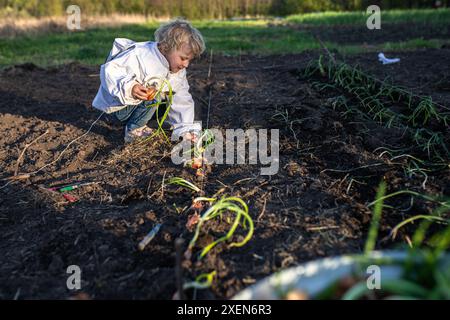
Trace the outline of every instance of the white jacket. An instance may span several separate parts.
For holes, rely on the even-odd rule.
[[[169,69],[169,64],[167,60],[159,50],[156,42],[136,42],[126,39],[116,39],[112,50],[105,64],[101,65],[100,74],[101,83],[96,96],[93,101],[92,106],[107,113],[111,113],[119,110],[129,105],[139,105],[142,101],[132,97],[131,92],[134,85],[138,83],[143,84],[151,78],[155,77],[165,79],[169,82],[175,94],[173,96],[173,103],[168,114],[167,120],[172,126],[174,135],[179,136],[188,131],[192,130],[197,131],[201,130],[201,123],[194,123],[194,102],[189,91],[189,86],[186,77],[186,70],[183,69],[176,73],[171,73]]]

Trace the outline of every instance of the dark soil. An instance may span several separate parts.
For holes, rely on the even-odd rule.
[[[82,271],[82,292],[94,299],[171,299],[176,290],[174,240],[180,236],[185,238],[185,248],[193,235],[186,228],[189,207],[195,194],[174,186],[160,186],[171,176],[181,176],[197,183],[207,196],[217,193],[242,197],[247,203],[256,228],[253,237],[244,247],[234,248],[218,245],[203,260],[197,261],[196,256],[202,247],[227,231],[226,219],[206,224],[208,233],[201,233],[191,261],[183,261],[184,281],[191,281],[199,274],[216,270],[217,275],[210,289],[197,292],[197,299],[229,298],[252,283],[279,270],[316,258],[362,252],[371,218],[371,209],[366,205],[374,199],[377,186],[384,176],[390,192],[408,189],[430,194],[450,196],[450,170],[430,173],[423,190],[424,177],[419,174],[406,177],[402,165],[394,165],[373,150],[389,143],[394,135],[399,145],[403,140],[396,132],[373,123],[362,123],[347,119],[327,105],[327,97],[315,90],[308,80],[299,80],[298,73],[317,53],[261,57],[252,56],[232,57],[214,56],[210,79],[208,79],[209,60],[205,58],[191,65],[189,73],[191,89],[205,127],[209,94],[212,89],[209,127],[222,129],[280,128],[280,168],[277,175],[261,177],[259,165],[215,165],[203,181],[197,179],[193,170],[174,165],[169,154],[171,147],[159,138],[145,145],[123,146],[123,128],[109,116],[102,117],[87,136],[72,144],[59,161],[27,179],[16,181],[6,186],[6,179],[0,186],[0,299],[56,298],[65,299],[77,295],[66,287],[68,265],[79,265]],[[68,143],[85,132],[100,113],[90,106],[99,84],[98,68],[72,64],[45,70],[29,65],[11,67],[0,72],[0,155],[1,179],[14,175],[17,164],[19,174],[32,172],[57,158]],[[379,65],[374,55],[360,55],[348,62],[357,63],[379,77],[390,76],[403,85],[433,97],[443,105],[450,105],[450,49],[395,53],[403,62],[390,66]],[[430,213],[436,205],[417,199],[410,207],[410,196],[399,196],[388,201],[395,209],[385,209],[377,248],[389,248],[404,243],[414,228],[404,228],[394,241],[387,236],[395,225],[411,215]],[[69,192],[79,200],[70,204],[59,194],[44,188],[80,182],[94,181],[99,183]],[[136,245],[157,223],[163,223],[160,231],[142,253]],[[17,161],[23,148],[47,130],[46,134],[29,146],[18,165]],[[291,126],[281,120],[277,114],[287,114],[290,121],[304,120]],[[246,230],[237,231],[243,236]]]

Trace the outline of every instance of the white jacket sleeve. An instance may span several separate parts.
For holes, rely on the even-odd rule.
[[[102,65],[100,71],[101,84],[108,93],[118,99],[122,105],[136,105],[142,102],[141,100],[133,98],[131,92],[134,85],[138,83],[136,79],[136,71],[139,67],[138,62],[135,55],[134,50],[130,50],[122,55]]]
[[[192,131],[201,132],[201,122],[194,123],[194,102],[189,90],[189,85],[186,76],[185,70],[183,70],[181,74],[172,82],[174,94],[173,99],[173,103],[169,111],[167,120],[173,126],[173,136],[179,137],[186,132]]]

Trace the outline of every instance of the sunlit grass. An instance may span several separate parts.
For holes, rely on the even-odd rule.
[[[247,54],[254,54],[261,55],[299,53],[309,50],[320,49],[320,45],[308,32],[287,26],[284,22],[296,22],[327,25],[365,22],[366,17],[363,13],[347,12],[338,13],[334,12],[319,13],[291,16],[281,20],[260,19],[237,21],[193,21],[194,25],[200,30],[206,41],[208,51],[212,48],[216,54],[232,55]],[[10,39],[0,39],[0,67],[28,62],[32,62],[41,66],[58,65],[76,61],[84,64],[98,65],[103,63],[112,45],[113,40],[118,37],[129,38],[138,41],[154,40],[154,33],[160,22],[152,21],[147,23],[105,28],[95,28],[77,32],[71,32],[49,33],[31,36],[20,36]],[[449,40],[423,39],[414,39],[400,42],[388,42],[374,46],[360,45],[343,45],[336,42],[326,42],[327,47],[334,49],[345,55],[367,52],[405,50],[424,48],[439,48],[444,44],[449,43]],[[450,9],[443,10],[428,10],[388,11],[382,13],[382,22],[399,22],[406,21],[442,23],[450,21]]]
[[[443,24],[448,24],[450,21],[450,9],[446,8],[437,10],[431,9],[416,10],[418,9],[406,10],[381,10],[381,21],[385,23],[396,23],[405,22],[420,23]],[[365,25],[369,15],[364,12],[321,12],[319,13],[314,13],[294,15],[289,16],[285,19],[290,22],[317,25],[333,25],[356,24],[361,24]]]
[[[70,33],[46,34],[32,37],[24,36],[13,39],[0,39],[0,66],[30,62],[45,66],[77,61],[87,64],[99,64],[103,63],[116,37],[128,38],[138,41],[146,41],[155,39],[153,35],[157,25],[153,23],[141,25],[129,25],[118,28],[102,28]],[[263,21],[253,21],[251,22],[200,22],[194,23],[200,30],[206,40],[207,48],[211,49],[220,54],[237,55],[241,53],[258,54],[270,54],[298,52],[320,47],[309,34],[286,27],[267,27],[267,23]]]
[[[381,52],[385,52],[404,51],[422,49],[438,49],[442,48],[442,46],[450,44],[450,40],[434,39],[428,39],[418,38],[404,41],[396,42],[387,42],[379,44],[373,45],[341,45],[331,42],[326,42],[327,47],[331,49],[335,49],[339,51],[342,55],[349,55],[361,53],[365,53],[372,52],[376,53]]]

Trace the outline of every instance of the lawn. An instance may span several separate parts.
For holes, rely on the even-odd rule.
[[[339,13],[327,12],[323,13],[290,16],[284,19],[267,19],[236,21],[193,21],[194,25],[199,28],[206,40],[208,49],[212,49],[217,53],[228,55],[251,54],[259,54],[266,55],[270,54],[297,53],[320,48],[319,44],[304,25],[319,25],[352,24],[365,23],[365,16],[361,13]],[[30,62],[43,66],[64,64],[75,60],[85,64],[96,65],[103,62],[108,53],[114,38],[123,37],[139,41],[151,40],[158,25],[157,21],[144,24],[126,25],[120,27],[91,29],[75,32],[48,33],[35,36],[22,36],[11,39],[0,39],[0,66]],[[371,51],[387,51],[426,48],[440,48],[449,39],[425,39],[418,37],[396,41],[387,41],[369,47],[359,44],[344,44],[337,41],[324,41],[329,48],[338,50],[343,54],[350,54]],[[450,10],[427,10],[421,11],[410,10],[406,11],[392,11],[384,13],[382,22],[401,22],[410,21],[419,23],[428,22],[438,26],[443,25],[450,20]]]
[[[383,23],[407,23],[409,22],[413,24],[418,23],[447,24],[450,20],[450,9],[445,9],[436,10],[432,9],[419,10],[415,9],[407,10],[381,10],[381,19]],[[365,12],[323,12],[321,13],[313,13],[287,16],[286,20],[290,22],[317,25],[337,25],[360,24],[365,24],[368,16]]]

